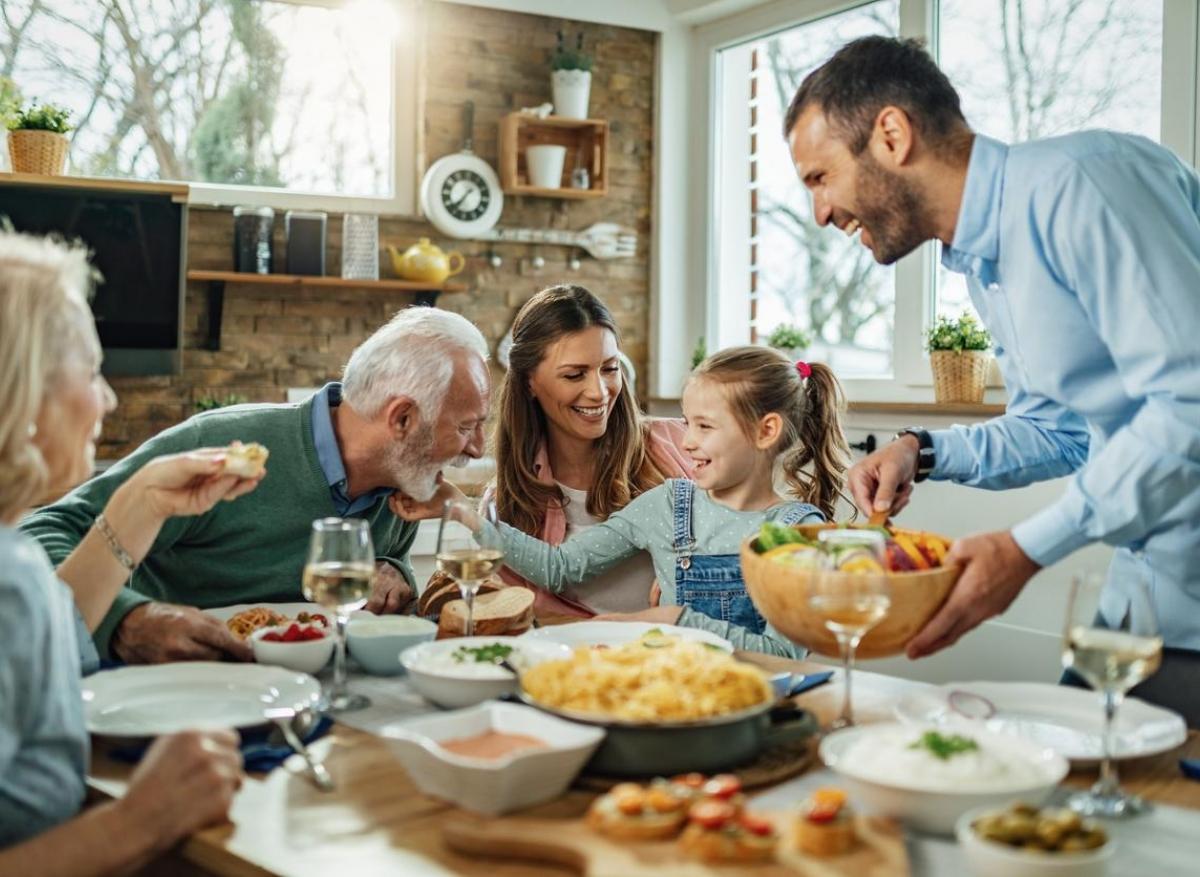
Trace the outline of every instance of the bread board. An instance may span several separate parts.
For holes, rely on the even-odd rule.
[[[750,808],[754,813],[772,819],[781,836],[775,862],[758,864],[708,864],[686,859],[676,841],[613,841],[587,827],[582,818],[554,819],[513,816],[490,818],[465,815],[454,816],[443,825],[443,838],[450,848],[462,854],[491,858],[515,859],[562,866],[583,877],[784,877],[789,874],[804,877],[908,877],[910,870],[903,833],[895,823],[878,817],[856,816],[857,846],[842,856],[819,858],[805,855],[795,849],[790,828],[796,814],[759,811]]]

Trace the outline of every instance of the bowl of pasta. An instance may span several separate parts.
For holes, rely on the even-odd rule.
[[[837,575],[886,575],[891,601],[885,617],[865,634],[855,653],[858,659],[889,657],[901,653],[907,643],[941,607],[956,582],[961,568],[944,563],[951,540],[928,532],[888,527],[885,532],[885,565],[854,551],[839,559]],[[840,657],[836,636],[826,627],[825,618],[811,608],[807,599],[825,551],[819,544],[818,533],[835,525],[796,525],[790,528],[771,523],[741,544],[741,566],[747,590],[758,612],[780,633],[822,655]]]
[[[578,647],[566,659],[545,661],[521,673],[519,695],[525,703],[570,721],[604,727],[606,736],[588,764],[587,771],[608,776],[639,777],[692,772],[719,772],[751,761],[766,747],[811,736],[818,728],[810,713],[792,708],[778,709],[768,674],[718,648],[653,631],[639,639],[609,648]]]

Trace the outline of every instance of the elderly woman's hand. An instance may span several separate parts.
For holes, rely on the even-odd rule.
[[[265,469],[255,478],[245,478],[222,474],[225,457],[222,448],[203,448],[194,451],[159,457],[150,461],[130,477],[122,487],[136,494],[140,503],[145,503],[148,511],[161,520],[176,516],[192,516],[205,513],[222,500],[232,500],[255,489],[266,474]]]

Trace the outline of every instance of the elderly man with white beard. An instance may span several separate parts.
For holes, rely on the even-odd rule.
[[[422,502],[433,496],[443,468],[482,456],[490,390],[486,343],[479,330],[462,316],[434,308],[414,307],[402,311],[353,351],[340,383],[331,383],[302,404],[244,404],[199,414],[145,442],[139,449],[52,505],[27,516],[19,528],[39,541],[56,565],[66,558],[93,525],[112,492],[149,459],[199,448],[258,441],[269,450],[268,472],[256,491],[236,503],[222,503],[201,516],[170,519],[94,634],[100,656],[137,664],[177,660],[251,659],[249,648],[201,608],[239,604],[301,601],[301,577],[313,519],[331,516],[367,519],[377,555],[377,576],[368,609],[378,613],[400,611],[416,590],[407,556],[417,527],[393,516],[387,501],[396,491]]]

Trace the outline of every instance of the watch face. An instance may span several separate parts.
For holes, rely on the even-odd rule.
[[[441,202],[448,213],[455,218],[465,222],[473,221],[480,218],[487,210],[491,202],[492,194],[487,181],[475,171],[467,169],[460,169],[449,175],[442,184],[440,195]]]

